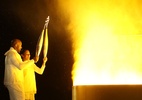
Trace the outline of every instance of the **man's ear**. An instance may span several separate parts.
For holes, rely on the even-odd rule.
[[[19,44],[15,44],[14,48],[17,49],[18,45]]]

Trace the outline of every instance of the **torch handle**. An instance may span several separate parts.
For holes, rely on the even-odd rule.
[[[43,29],[41,34],[39,38],[37,43],[36,48],[35,56],[39,56],[42,48],[43,42],[44,29]]]
[[[43,54],[44,58],[45,57],[47,56],[48,48],[48,32],[47,27],[45,30],[44,41]]]

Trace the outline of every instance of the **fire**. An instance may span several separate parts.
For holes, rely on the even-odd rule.
[[[100,84],[98,85],[109,84],[142,84],[142,37],[141,32],[142,34],[141,25],[142,27],[141,11],[142,7],[140,6],[141,2],[140,0],[117,0],[113,1],[107,0],[70,0],[66,2],[61,2],[60,7],[65,11],[64,9],[69,9],[68,13],[70,16],[71,22],[68,28],[72,32],[73,45],[74,63],[72,73],[73,85],[93,85]]]
[[[75,55],[76,63],[75,61],[73,72],[72,72],[75,86],[76,85],[80,85],[103,84],[141,84],[142,82],[142,70],[141,65],[142,67],[142,60],[141,62],[142,56],[142,46],[141,48],[142,40],[142,36],[133,35],[129,36],[120,36],[116,35],[118,36],[112,36],[106,37],[108,36],[97,37],[93,40],[88,40],[89,43],[83,43],[83,46],[82,46],[75,51]],[[98,38],[96,41],[94,40],[97,38]],[[90,41],[91,41],[92,44],[90,44]]]

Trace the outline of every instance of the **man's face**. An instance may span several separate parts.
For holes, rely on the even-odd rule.
[[[20,42],[18,42],[16,48],[16,49],[19,54],[22,48],[22,43]]]

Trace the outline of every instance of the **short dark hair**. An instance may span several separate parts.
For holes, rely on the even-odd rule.
[[[24,51],[31,51],[28,49],[22,49],[20,53],[23,54],[26,52]]]
[[[11,46],[14,47],[18,42],[22,42],[21,41],[20,39],[13,39],[11,42]]]

